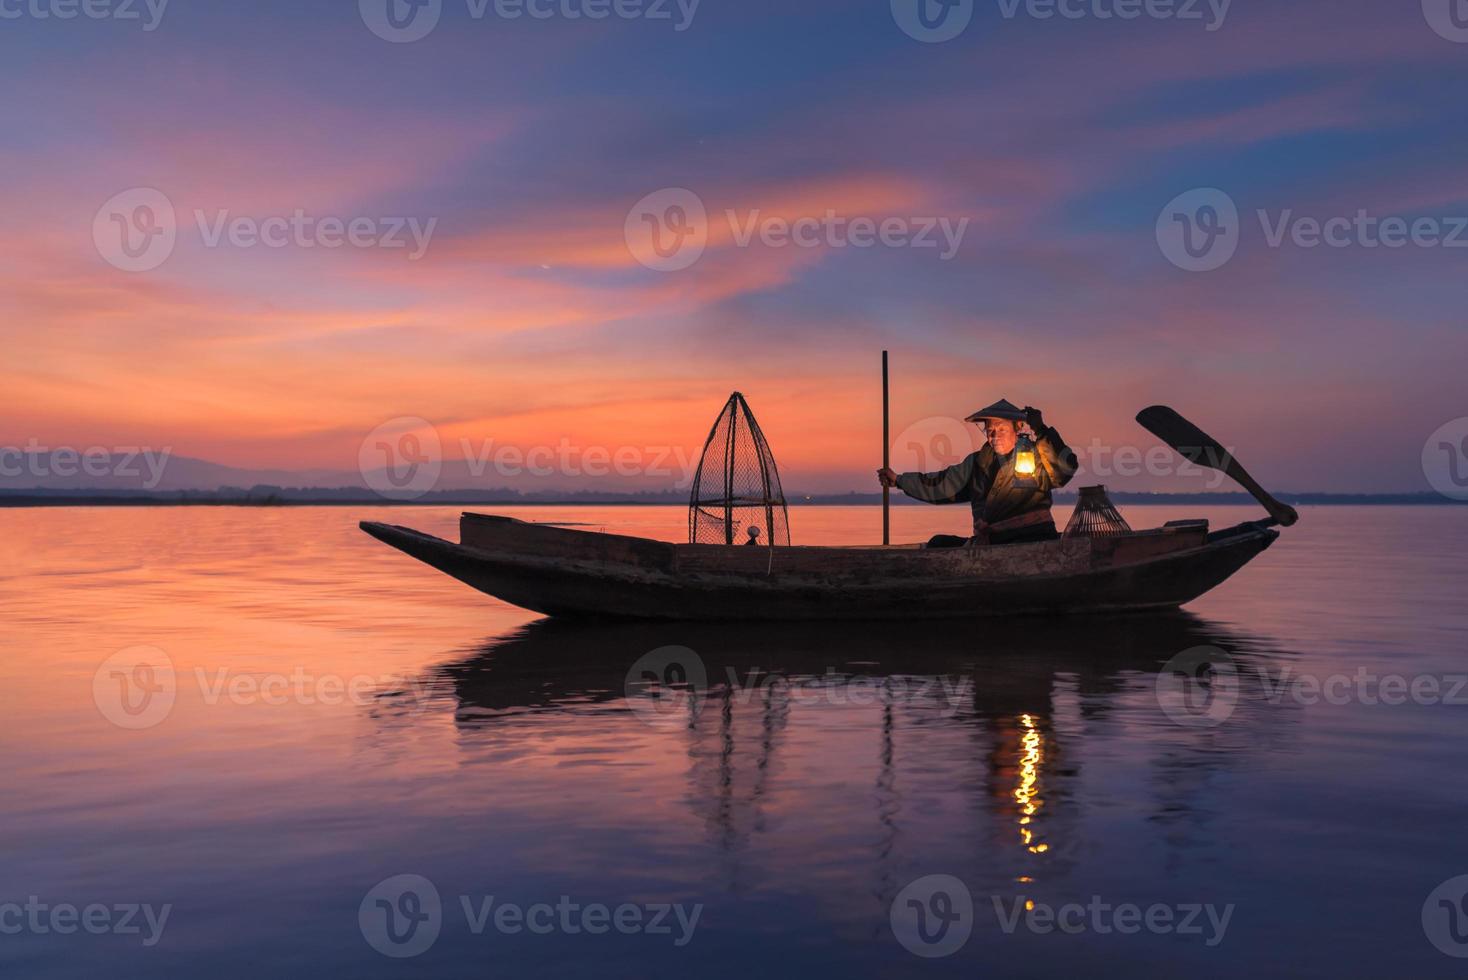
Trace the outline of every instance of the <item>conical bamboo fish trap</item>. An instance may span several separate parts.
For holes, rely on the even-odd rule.
[[[694,479],[690,501],[689,531],[691,543],[719,544],[790,545],[787,508],[773,455],[741,392],[733,392],[710,432]]]
[[[1132,532],[1131,528],[1107,496],[1105,486],[1081,487],[1074,512],[1064,532],[1063,537],[1108,537]]]

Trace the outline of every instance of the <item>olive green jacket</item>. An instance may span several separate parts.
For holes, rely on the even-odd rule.
[[[1015,486],[1014,451],[1001,457],[989,444],[955,465],[934,473],[904,473],[897,478],[897,486],[910,497],[936,504],[970,502],[975,532],[984,524],[991,524],[1050,508],[1053,489],[1065,486],[1078,470],[1078,459],[1053,427],[1047,427],[1036,439],[1037,471],[1034,478],[1038,486],[1033,489]]]

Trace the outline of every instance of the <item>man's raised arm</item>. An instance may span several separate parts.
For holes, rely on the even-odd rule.
[[[1056,429],[1047,425],[1040,410],[1027,407],[1026,412],[1028,424],[1035,434],[1035,444],[1041,468],[1050,484],[1046,489],[1064,487],[1075,475],[1079,467],[1077,456],[1065,443]]]

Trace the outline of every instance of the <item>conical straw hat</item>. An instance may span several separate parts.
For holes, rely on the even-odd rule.
[[[987,419],[1000,419],[1012,421],[1024,421],[1026,416],[1023,410],[1005,399],[1000,399],[999,401],[968,416],[965,421],[972,422],[980,422]]]

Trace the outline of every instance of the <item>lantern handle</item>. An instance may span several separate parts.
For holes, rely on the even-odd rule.
[[[1224,472],[1251,493],[1279,525],[1288,527],[1297,523],[1299,516],[1294,508],[1276,499],[1259,485],[1226,448],[1168,406],[1153,406],[1145,409],[1136,416],[1136,421],[1192,463]]]

